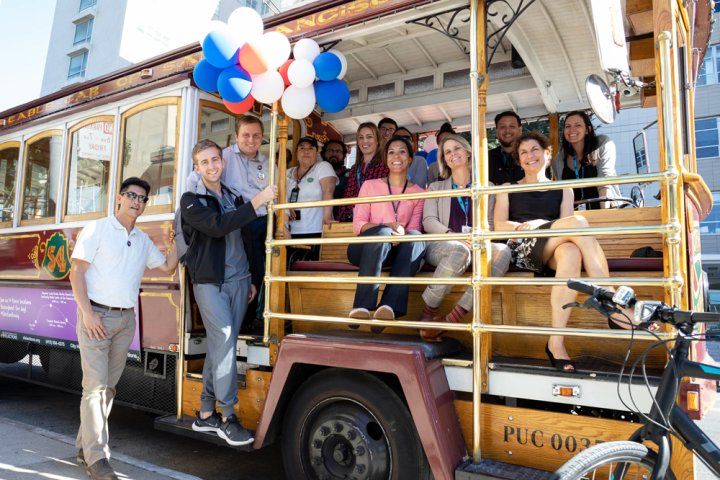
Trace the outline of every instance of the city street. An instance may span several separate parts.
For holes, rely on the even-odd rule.
[[[115,406],[110,418],[111,448],[116,461],[115,466],[127,479],[142,480],[251,480],[279,480],[284,478],[279,445],[273,445],[261,451],[250,454],[219,447],[206,443],[158,431],[153,428],[153,416],[122,406]],[[74,439],[78,422],[78,396],[0,376],[0,433],[12,437],[12,441],[0,448],[0,480],[28,480],[46,478],[57,480],[86,479],[83,469],[74,465]],[[716,406],[700,424],[715,441],[720,441],[720,402],[716,402]],[[23,432],[31,433],[42,442],[28,445],[21,445]],[[701,464],[696,480],[711,480],[715,477],[704,470]],[[33,454],[40,457],[32,468],[26,457]]]

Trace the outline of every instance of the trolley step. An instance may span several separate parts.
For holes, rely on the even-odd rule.
[[[157,417],[154,422],[154,427],[158,430],[170,432],[176,434],[190,438],[207,442],[241,451],[249,452],[254,450],[252,443],[248,445],[240,446],[229,446],[226,441],[213,432],[197,432],[192,429],[193,417],[185,415],[179,421],[175,414],[165,416]]]
[[[457,468],[455,472],[455,480],[549,480],[553,477],[551,473],[542,470],[489,460],[482,460],[479,464],[474,464],[470,461],[466,461]]]

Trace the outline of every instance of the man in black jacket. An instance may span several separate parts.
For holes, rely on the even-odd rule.
[[[254,440],[251,434],[240,425],[234,413],[234,406],[237,402],[237,381],[236,348],[237,336],[249,302],[256,296],[257,290],[252,284],[248,261],[241,229],[257,218],[256,210],[276,197],[276,188],[270,185],[246,203],[239,193],[222,184],[220,180],[224,165],[221,148],[210,140],[202,140],[192,149],[193,164],[201,179],[193,189],[183,194],[181,204],[182,229],[189,246],[185,258],[193,286],[193,292],[206,330],[207,340],[207,352],[203,370],[203,387],[200,410],[192,426],[195,431],[214,431],[231,446],[247,445]],[[221,411],[220,415],[215,409],[216,401]]]
[[[495,116],[496,136],[500,145],[489,151],[489,167],[488,169],[490,182],[496,185],[516,182],[524,178],[524,172],[513,157],[513,151],[515,142],[522,134],[522,124],[520,116],[516,113],[512,111],[504,111]]]

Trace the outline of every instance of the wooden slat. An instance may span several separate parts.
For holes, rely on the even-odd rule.
[[[644,38],[629,42],[629,59],[632,75],[639,77],[648,77],[655,74],[654,55],[654,47],[653,38]]]
[[[626,16],[633,30],[633,35],[640,35],[653,32],[653,21],[652,0],[626,0]]]

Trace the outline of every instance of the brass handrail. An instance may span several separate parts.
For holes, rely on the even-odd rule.
[[[651,234],[672,234],[678,231],[680,225],[672,225],[643,225],[620,227],[595,227],[560,229],[480,232],[473,236],[479,240],[498,240],[514,238],[542,238],[564,236],[642,235]],[[423,241],[427,242],[456,240],[467,241],[472,240],[473,233],[446,233],[444,234],[426,234],[391,236],[392,237],[375,235],[367,236],[318,238],[286,239],[272,240],[268,243],[272,246],[351,244],[396,242],[401,243]]]
[[[491,186],[478,186],[478,194],[494,195],[500,193],[539,191],[621,184],[661,182],[667,181],[672,174],[667,172],[644,174],[632,174],[613,177],[599,177],[571,180],[559,180],[548,182]],[[313,208],[328,206],[339,206],[393,201],[427,199],[468,196],[473,194],[471,187],[462,189],[427,191],[412,193],[324,200],[289,203],[279,203],[272,206],[274,210]]]
[[[326,283],[330,282],[336,284],[387,284],[428,285],[426,284],[467,286],[477,283],[478,285],[505,286],[523,285],[532,286],[545,286],[566,285],[570,278],[552,277],[529,278],[525,277],[479,277],[474,280],[471,276],[459,277],[434,277],[430,276],[418,277],[333,276],[330,278],[322,276],[296,275],[271,276],[268,281],[275,282],[300,283]],[[592,280],[593,284],[608,286],[620,285],[633,286],[665,287],[673,284],[673,279],[662,277],[616,277],[604,278],[594,277]]]

